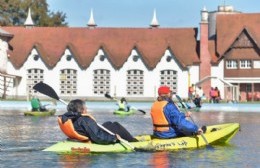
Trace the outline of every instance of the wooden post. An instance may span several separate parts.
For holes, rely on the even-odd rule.
[[[6,99],[6,93],[7,89],[6,84],[6,78],[7,77],[3,76],[4,81],[3,82],[3,92],[2,99]]]

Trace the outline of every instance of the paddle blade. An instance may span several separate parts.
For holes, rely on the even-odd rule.
[[[42,82],[41,82],[37,83],[37,84],[33,86],[33,89],[41,93],[57,100],[59,100],[59,97],[52,87]]]
[[[138,109],[136,109],[144,114],[146,114],[146,112],[144,110]]]
[[[113,99],[109,94],[110,93],[106,92],[105,95],[106,98]]]

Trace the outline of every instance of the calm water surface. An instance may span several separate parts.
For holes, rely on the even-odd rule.
[[[131,153],[76,155],[64,155],[48,152],[44,152],[41,150],[53,144],[66,138],[59,129],[57,122],[57,115],[64,113],[65,107],[60,107],[57,112],[56,116],[42,117],[26,117],[22,114],[27,108],[23,106],[21,107],[16,103],[9,103],[8,108],[5,106],[0,107],[0,163],[0,167],[64,167],[68,168],[75,167],[125,167],[129,166],[136,167],[150,167],[159,168],[176,167],[180,168],[195,167],[253,167],[259,167],[260,163],[260,121],[260,112],[247,112],[235,111],[223,112],[211,111],[193,112],[193,118],[198,125],[208,125],[232,122],[237,122],[241,124],[241,129],[228,145],[222,146],[214,146],[214,150],[203,149],[191,150],[183,150],[171,152],[137,152]],[[100,124],[106,121],[117,121],[126,127],[133,135],[137,135],[147,133],[152,133],[151,120],[149,113],[149,106],[146,104],[135,104],[140,108],[146,110],[147,114],[138,113],[134,115],[126,117],[121,117],[113,115],[113,105],[104,103],[98,103],[100,104],[90,105],[90,110]]]

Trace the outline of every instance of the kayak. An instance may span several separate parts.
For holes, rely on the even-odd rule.
[[[139,142],[129,142],[129,144],[123,143],[117,143],[113,144],[105,145],[90,143],[86,143],[77,141],[73,141],[67,140],[59,142],[43,150],[44,151],[60,153],[71,153],[69,154],[78,153],[97,153],[118,152],[122,152],[145,151],[171,151],[183,149],[193,149],[206,147],[207,144],[201,135],[185,137],[181,137],[169,139],[160,139],[156,138],[151,135],[141,135],[136,137]],[[203,134],[208,143],[212,145],[217,144],[225,144],[229,142],[232,138],[238,131],[240,127],[239,123],[228,123],[226,124],[221,124],[217,125],[207,126],[207,131]],[[134,147],[134,151],[131,147]]]
[[[130,115],[135,113],[137,111],[135,109],[131,109],[128,111],[116,110],[112,113],[119,115]]]
[[[37,111],[28,111],[24,112],[24,115],[27,116],[50,116],[55,114],[56,110],[54,109],[46,111],[43,112]]]

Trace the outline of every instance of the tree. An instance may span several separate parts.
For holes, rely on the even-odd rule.
[[[27,17],[27,13],[29,8],[31,9],[31,14],[35,25],[40,26],[67,26],[66,19],[66,14],[62,12],[58,11],[59,12],[50,12],[48,9],[48,5],[46,1],[47,0],[0,0],[0,26],[18,26],[23,25]]]

